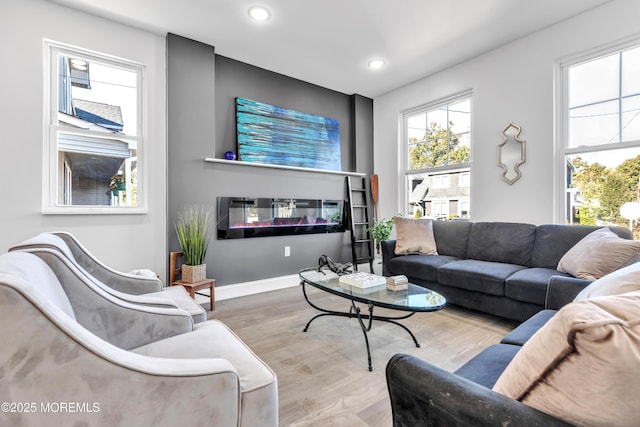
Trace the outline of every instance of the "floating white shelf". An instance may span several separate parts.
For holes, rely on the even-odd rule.
[[[308,168],[291,166],[277,165],[246,162],[235,160],[230,160],[214,158],[205,158],[205,162],[224,164],[236,166],[243,166],[264,168],[277,169],[296,171],[319,173],[347,176],[358,176],[362,177],[366,174],[357,172],[339,171],[329,170]]]

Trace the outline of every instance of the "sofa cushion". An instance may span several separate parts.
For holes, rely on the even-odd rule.
[[[502,343],[522,346],[557,313],[557,310],[547,310],[549,309],[540,311],[522,323],[505,336],[501,341]]]
[[[611,272],[636,261],[640,255],[640,241],[624,239],[620,237],[607,228],[602,228],[587,235],[569,250],[560,260],[557,269],[562,272],[569,273],[576,277],[589,280],[595,280]]]
[[[595,226],[545,224],[537,227],[531,265],[535,267],[549,268],[556,269],[560,260],[564,255],[568,251],[585,236],[592,232],[602,228]],[[617,227],[613,227],[617,235],[625,234],[619,237],[627,237],[628,230]]]
[[[467,257],[467,252],[469,236],[473,223],[465,221],[433,221],[433,228],[435,239],[439,255],[444,255],[451,256],[463,259]]]
[[[610,273],[599,279],[594,281],[585,288],[575,297],[575,301],[593,297],[617,295],[633,291],[640,290],[640,263],[635,263],[616,271]]]
[[[542,268],[536,268],[534,267],[521,270],[508,277],[505,282],[505,296],[515,300],[531,303],[544,306],[549,282],[550,278],[555,275],[561,275],[568,276],[567,274],[561,273],[554,269]]]
[[[492,222],[478,222],[473,224],[469,238],[467,258],[479,260],[521,265],[526,266],[530,264],[532,252],[535,240],[535,233],[536,227],[531,224],[508,223]]]
[[[640,382],[636,380],[640,374],[640,291],[627,294],[589,299],[572,303],[564,307],[554,316],[525,344],[499,378],[493,389],[506,396],[520,401],[543,412],[550,414],[576,425],[636,425],[640,415],[640,407],[632,397],[640,395]]]
[[[492,388],[500,376],[515,356],[521,347],[507,344],[494,344],[475,356],[468,362],[453,373],[488,388]]]
[[[431,255],[438,255],[433,230],[432,219],[421,219],[417,220],[408,218],[396,217],[394,219],[397,236],[395,250],[396,255],[418,254]]]
[[[191,298],[188,292],[183,286],[169,286],[158,292],[144,294],[144,296],[153,296],[174,304],[178,307],[188,312],[192,317],[195,323],[198,323],[207,320],[207,314],[205,309]]]
[[[504,296],[504,290],[505,280],[510,276],[516,272],[526,268],[520,265],[483,261],[468,259],[466,260],[454,261],[443,265],[438,270],[438,282],[443,285],[447,285],[463,289],[499,296]]]
[[[424,281],[434,282],[438,282],[438,268],[447,263],[459,260],[459,258],[439,255],[434,256],[428,255],[410,255],[392,258],[389,262],[389,270],[391,275],[396,275],[401,274],[410,277],[418,278]]]

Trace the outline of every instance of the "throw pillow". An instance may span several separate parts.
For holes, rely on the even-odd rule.
[[[432,219],[423,219],[417,220],[399,217],[394,218],[396,230],[396,244],[394,252],[397,255],[417,254],[432,255],[438,255],[433,229]]]
[[[640,405],[631,397],[640,394],[640,383],[637,379],[640,372],[640,291],[620,295],[595,298],[572,303],[564,307],[554,316],[523,346],[496,382],[493,390],[506,396],[520,401],[532,407],[578,426],[595,426],[606,425],[627,426],[636,425],[640,417]]]
[[[570,274],[581,279],[596,280],[617,269],[636,261],[640,255],[640,241],[630,240],[619,237],[608,228],[602,228],[588,234],[575,245],[561,258],[557,268],[558,271]]]
[[[617,295],[633,291],[640,291],[640,263],[635,263],[613,272],[591,283],[585,288],[575,297],[574,301],[578,301],[583,299],[604,296]]]

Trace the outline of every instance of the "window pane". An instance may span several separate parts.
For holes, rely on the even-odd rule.
[[[408,118],[407,121],[408,136],[410,140],[414,139],[418,141],[425,139],[426,127],[426,113],[422,113]]]
[[[628,220],[620,216],[620,208],[625,202],[638,202],[640,159],[640,147],[624,149],[600,151],[567,156],[566,169],[567,174],[566,205],[566,223],[589,225],[606,225],[615,224],[628,227]]]
[[[618,142],[619,139],[618,130],[619,123],[618,118],[618,101],[612,101],[569,110],[569,130],[570,134],[569,147],[573,147],[588,146]]]
[[[407,180],[406,187],[408,192],[407,197],[407,206],[405,212],[408,217],[421,217],[425,216],[425,202],[429,188],[429,181],[427,180],[428,174],[414,174],[410,175],[407,175]]]
[[[412,170],[466,163],[470,161],[470,125],[471,121],[470,98],[446,107],[436,109],[414,115],[407,118],[408,152],[408,170]]]
[[[58,136],[59,153],[58,158],[59,183],[63,183],[58,189],[58,204],[63,205],[83,206],[87,205],[98,206],[137,206],[137,164],[136,151],[133,145],[126,141],[106,138],[97,138],[83,135],[69,134],[61,132]]]
[[[573,108],[593,103],[612,99],[618,97],[619,81],[619,55],[615,54],[606,57],[579,65],[574,66],[569,69],[569,107]]]
[[[636,95],[640,93],[640,47],[629,50],[622,53],[622,96]]]
[[[466,100],[456,104],[451,105],[449,109],[449,119],[450,123],[451,131],[456,134],[469,133],[471,126],[470,120],[471,120],[470,100]]]
[[[627,98],[623,99],[622,104],[623,113],[622,114],[622,141],[640,141],[640,95]],[[638,80],[640,81],[640,75]]]
[[[429,111],[427,114],[427,124],[428,128],[434,127],[434,123],[438,128],[446,128],[448,125],[447,116],[447,112],[446,108],[444,109],[440,109]]]
[[[60,112],[87,122],[93,125],[94,130],[108,131],[122,133],[128,135],[137,135],[137,72],[98,63],[77,57],[61,56],[62,60],[68,64],[60,63],[59,73],[61,82],[64,82],[65,74],[70,74],[71,85],[61,84],[59,91],[60,97],[68,97],[70,92],[71,109],[65,108],[60,108]],[[73,77],[79,66],[86,73],[81,79]]]
[[[408,169],[413,170],[424,168],[426,164],[426,145],[424,141],[426,137],[426,113],[421,113],[407,118],[408,155]]]
[[[425,217],[437,219],[447,219],[451,217],[470,218],[469,207],[470,203],[469,168],[464,168],[451,173],[441,174],[424,173],[407,175],[407,204],[406,212],[407,216],[416,218]]]

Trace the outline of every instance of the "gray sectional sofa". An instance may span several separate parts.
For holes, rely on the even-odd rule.
[[[386,376],[395,427],[424,426],[607,426],[636,426],[640,417],[640,409],[635,398],[640,392],[640,384],[636,379],[640,372],[640,263],[636,262],[640,253],[639,242],[616,239],[615,234],[626,239],[633,237],[627,229],[614,227],[594,233],[577,245],[586,236],[601,227],[499,223],[434,223],[432,229],[437,245],[438,255],[395,255],[396,241],[383,242],[384,274],[406,274],[414,282],[439,291],[452,303],[515,319],[529,318],[495,344],[489,346],[454,372],[448,372],[413,355],[396,354],[387,363]],[[588,269],[598,264],[600,259],[608,258],[627,266],[601,276],[597,281],[579,279],[556,270],[561,258],[563,268],[579,246],[590,246],[582,255]],[[596,234],[617,241],[612,245],[592,246]],[[614,246],[630,248],[630,262]]]
[[[526,320],[544,308],[550,279],[555,276],[558,281],[574,282],[579,280],[585,287],[590,281],[576,278],[557,270],[558,263],[565,253],[590,232],[603,227],[546,224],[537,226],[533,224],[493,222],[433,221],[433,229],[438,255],[423,255],[419,254],[395,255],[396,240],[388,240],[381,243],[383,259],[383,276],[406,275],[411,282],[439,292],[446,297],[448,303],[519,321]],[[634,238],[629,230],[621,227],[611,226],[611,230],[619,236],[628,239]]]

